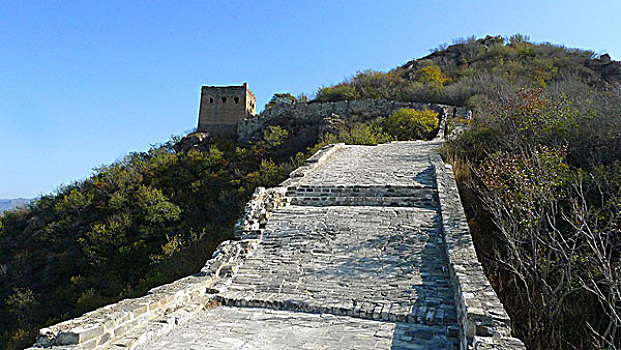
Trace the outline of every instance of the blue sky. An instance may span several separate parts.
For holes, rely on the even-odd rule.
[[[363,69],[387,70],[429,53],[431,49],[456,38],[472,36],[526,34],[536,42],[547,41],[609,54],[615,59],[621,59],[621,1],[615,1],[432,1],[252,1],[248,0],[210,1],[34,1],[4,0],[0,10],[0,198],[31,197],[55,191],[59,185],[88,177],[96,166],[109,163],[132,151],[140,151],[196,126],[201,85],[229,85],[247,82],[257,97],[257,106],[262,107],[275,92],[314,93],[318,87],[338,82]]]

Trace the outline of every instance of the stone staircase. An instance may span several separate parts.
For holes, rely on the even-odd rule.
[[[433,207],[438,205],[437,196],[434,189],[420,185],[399,186],[383,185],[385,186],[356,185],[346,186],[342,185],[336,186],[316,186],[302,185],[300,186],[291,186],[287,188],[286,196],[289,198],[292,205],[321,206],[388,206],[397,207],[401,206],[406,207]]]
[[[319,152],[275,189],[258,188],[235,229],[238,240],[224,242],[199,274],[152,290],[146,297],[123,301],[42,330],[38,345],[66,349],[449,349],[525,349],[520,341],[510,336],[511,322],[486,278],[476,256],[452,172],[437,155],[442,140],[427,142],[398,142],[373,146],[333,145]]]

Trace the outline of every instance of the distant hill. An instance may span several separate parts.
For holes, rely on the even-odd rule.
[[[20,198],[16,198],[14,199],[0,199],[0,214],[5,211],[13,209],[19,206],[22,206],[29,203],[31,201],[30,199]]]

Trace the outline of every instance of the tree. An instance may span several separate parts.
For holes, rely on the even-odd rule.
[[[285,104],[293,105],[297,103],[298,101],[295,96],[289,93],[275,93],[272,97],[270,101],[264,106],[266,110],[276,105]]]
[[[430,137],[432,133],[439,125],[438,113],[430,110],[419,110],[403,108],[393,113],[385,122],[385,128],[388,133],[400,140],[421,139]]]
[[[440,88],[446,83],[448,79],[442,73],[439,67],[435,65],[429,65],[422,68],[415,73],[415,77],[416,81],[420,82],[429,86],[436,88]]]

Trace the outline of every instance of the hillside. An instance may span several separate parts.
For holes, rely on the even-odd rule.
[[[621,133],[621,100],[620,95],[621,65],[606,55],[549,44],[532,43],[518,34],[510,38],[492,37],[464,40],[386,72],[364,71],[337,85],[319,88],[312,104],[356,99],[381,99],[409,102],[430,102],[469,107],[474,111],[473,119],[452,118],[448,129],[464,124],[467,130],[444,145],[445,158],[453,163],[479,255],[491,280],[515,322],[516,334],[532,349],[565,348],[621,348],[621,234]],[[408,111],[386,118],[358,120],[326,115],[329,124],[305,126],[312,132],[301,134],[290,117],[274,118],[249,145],[199,134],[173,139],[147,151],[129,154],[123,160],[97,169],[92,176],[37,199],[29,207],[10,211],[0,221],[0,347],[16,350],[32,343],[36,329],[123,298],[144,294],[149,288],[198,271],[220,241],[232,238],[232,227],[255,187],[276,185],[316,149],[333,142],[368,144],[429,137],[437,127],[437,113]],[[292,96],[287,103],[305,103]]]
[[[31,200],[30,199],[20,198],[15,198],[13,199],[0,199],[0,213],[5,212],[3,211],[14,209],[14,208],[28,204]]]
[[[473,38],[459,40],[457,44],[449,46],[442,45],[429,55],[419,59],[412,60],[403,65],[385,73],[370,70],[359,72],[351,78],[339,84],[318,89],[316,101],[321,102],[373,98],[380,98],[398,101],[419,101],[440,103],[475,108],[486,98],[502,89],[509,91],[524,87],[552,89],[561,84],[563,89],[579,89],[583,83],[589,89],[607,89],[611,84],[616,85],[621,81],[621,64],[610,59],[606,54],[599,56],[590,51],[571,49],[548,43],[537,44],[529,42],[527,36],[515,35],[507,39],[497,36],[490,36],[477,40]]]

